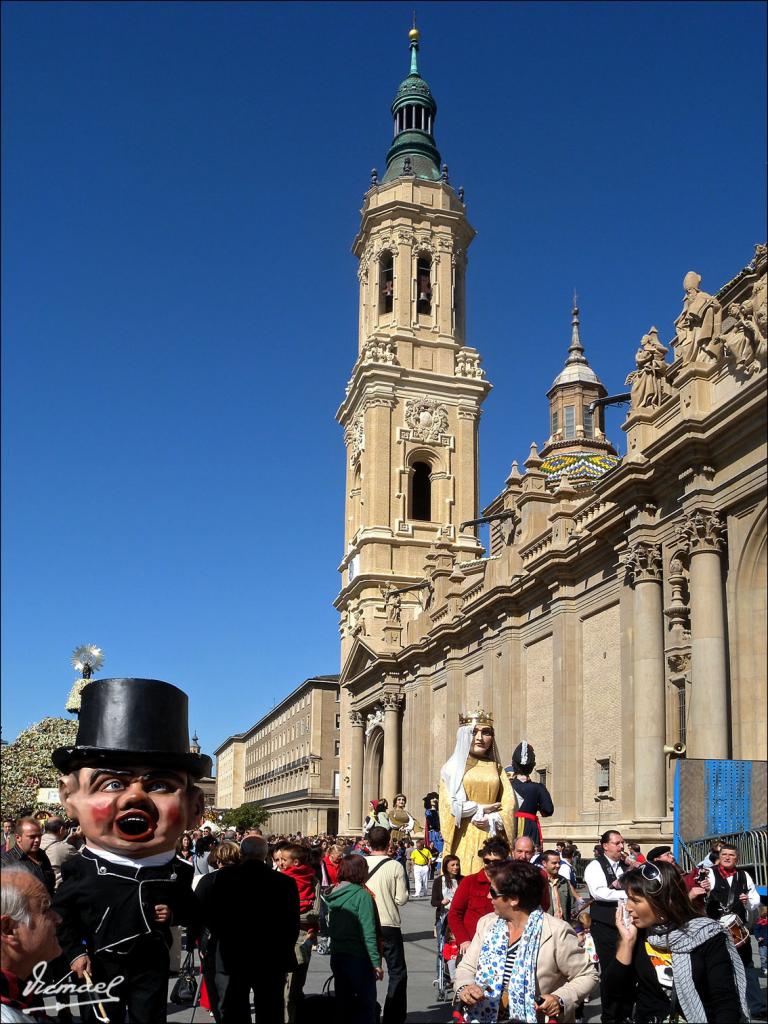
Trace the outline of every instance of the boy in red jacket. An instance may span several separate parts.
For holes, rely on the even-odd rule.
[[[286,988],[287,996],[287,1019],[290,1024],[295,1021],[298,1005],[301,1001],[311,954],[311,948],[317,931],[318,919],[315,909],[316,896],[319,883],[316,873],[310,864],[310,850],[298,845],[289,845],[281,851],[280,872],[293,879],[297,886],[299,895],[300,931],[296,946],[296,968],[288,975]]]

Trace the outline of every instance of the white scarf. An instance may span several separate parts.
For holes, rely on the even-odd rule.
[[[743,964],[731,938],[719,923],[708,918],[694,918],[682,928],[667,930],[666,926],[655,926],[648,931],[648,937],[654,948],[671,951],[672,957],[672,972],[674,992],[686,1021],[692,1022],[707,1020],[704,1008],[693,981],[691,958],[691,951],[717,935],[724,935],[734,973],[734,980],[745,1021],[750,1019],[746,997],[746,977]]]

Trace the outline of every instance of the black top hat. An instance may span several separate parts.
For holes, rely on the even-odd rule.
[[[183,691],[169,683],[153,679],[111,678],[91,682],[82,691],[78,729],[74,747],[59,747],[51,754],[54,765],[64,773],[86,766],[94,766],[123,757],[153,765],[171,766],[186,770],[195,778],[212,775],[212,761],[208,755],[190,753],[189,748],[188,719],[188,697]]]

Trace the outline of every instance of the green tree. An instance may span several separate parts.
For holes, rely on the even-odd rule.
[[[253,828],[259,827],[268,821],[269,813],[259,802],[250,802],[225,812],[222,816],[221,821],[222,826],[226,828],[236,828],[246,831]]]
[[[62,813],[63,809],[59,803],[40,803],[37,798],[39,789],[57,789],[59,774],[51,759],[51,754],[57,747],[74,745],[78,724],[76,719],[45,718],[23,731],[13,742],[0,748],[0,800],[3,816],[15,817],[23,807],[33,810],[46,810],[52,813]]]

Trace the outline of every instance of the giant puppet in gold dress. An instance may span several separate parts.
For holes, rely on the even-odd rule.
[[[450,759],[442,766],[439,790],[439,813],[445,846],[443,854],[450,853],[460,857],[462,875],[474,873],[483,867],[477,851],[491,835],[504,836],[511,845],[515,837],[515,822],[516,798],[500,759],[495,741],[492,715],[478,708],[472,715],[461,716],[454,751]]]

